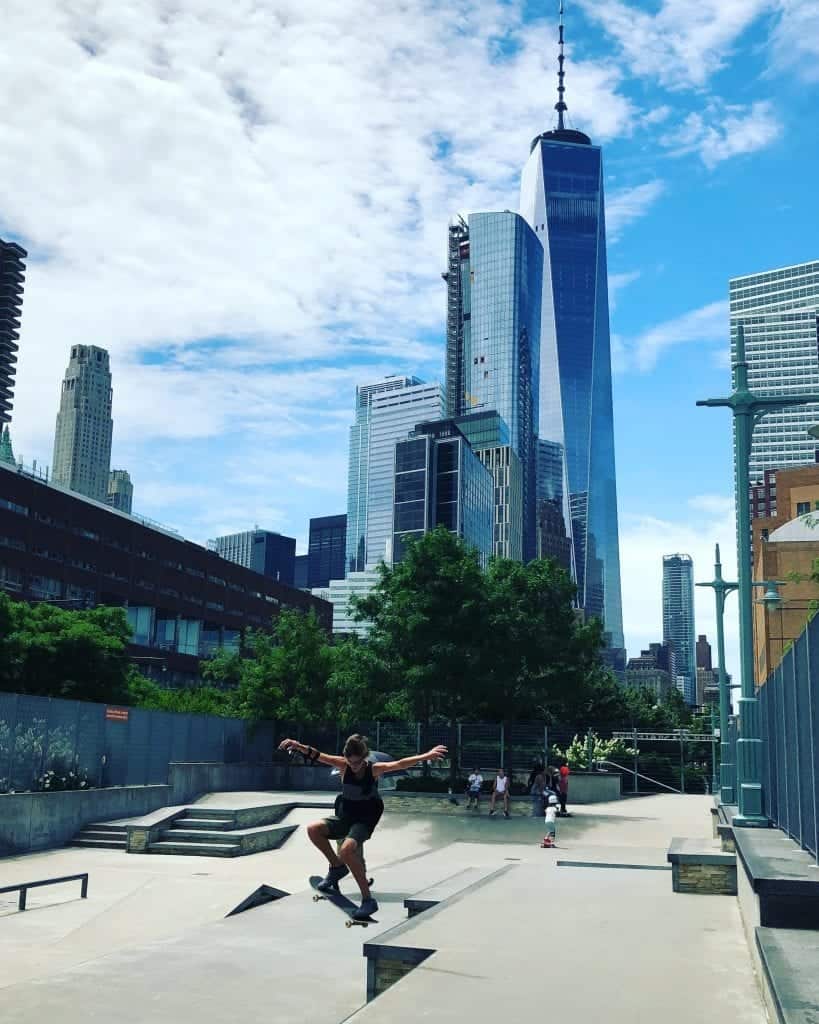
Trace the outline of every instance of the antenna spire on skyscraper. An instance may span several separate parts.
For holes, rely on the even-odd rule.
[[[558,116],[558,130],[564,130],[564,114],[568,108],[564,100],[565,88],[564,81],[565,77],[564,64],[565,60],[564,49],[564,1],[560,0],[559,13],[559,51],[558,62],[559,66],[558,77],[558,101],[555,106]]]

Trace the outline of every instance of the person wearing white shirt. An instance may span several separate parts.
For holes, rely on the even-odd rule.
[[[471,809],[474,805],[475,810],[479,810],[479,802],[482,785],[484,780],[478,768],[475,768],[473,772],[468,778],[467,793],[468,796],[467,809]]]
[[[495,814],[495,804],[498,797],[502,797],[505,817],[509,818],[509,786],[510,780],[506,773],[504,768],[500,768],[496,777],[490,801],[490,815]]]

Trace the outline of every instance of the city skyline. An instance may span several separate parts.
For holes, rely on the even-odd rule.
[[[109,349],[118,388],[114,464],[127,466],[139,484],[137,508],[197,539],[238,531],[253,521],[295,536],[305,551],[309,518],[344,508],[350,400],[357,383],[397,372],[443,381],[445,225],[457,211],[517,208],[518,176],[533,134],[549,127],[554,86],[556,10],[486,4],[459,11],[459,46],[453,52],[451,11],[383,11],[376,39],[352,12],[301,10],[299,21],[333,57],[334,88],[326,89],[326,63],[310,63],[265,3],[254,26],[230,25],[222,73],[211,58],[222,28],[185,15],[185,1],[167,23],[145,11],[143,31],[127,59],[119,44],[130,32],[115,9],[80,15],[74,25],[14,8],[8,33],[24,33],[33,45],[9,54],[0,117],[7,188],[0,216],[2,236],[30,250],[12,433],[17,458],[50,463],[54,402],[68,346],[93,342]],[[704,568],[718,539],[730,575],[733,541],[730,431],[693,407],[695,399],[723,392],[728,377],[728,278],[813,260],[818,255],[809,217],[819,142],[799,127],[811,120],[816,91],[808,4],[801,18],[783,19],[773,5],[751,3],[729,13],[712,0],[635,10],[635,37],[623,34],[615,5],[584,2],[569,7],[569,100],[572,122],[605,147],[624,615],[627,647],[634,652],[656,637],[660,620],[657,559],[671,537]],[[318,130],[335,134],[333,175],[317,170]],[[699,626],[713,635],[713,601],[697,594]],[[282,111],[282,77],[297,67],[298,93]],[[251,55],[277,52],[281,71],[271,77]],[[169,147],[164,133],[170,116],[191,127]],[[736,619],[729,599],[726,622],[731,669]],[[54,65],[52,89],[37,82],[43,59]],[[292,273],[296,264],[315,268],[310,275]]]

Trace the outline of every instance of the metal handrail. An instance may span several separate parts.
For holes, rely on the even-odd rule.
[[[28,889],[77,880],[81,880],[81,898],[87,898],[89,873],[78,874],[43,880],[16,884],[8,886],[0,887],[0,895],[9,892],[19,891],[18,909],[22,912],[26,910],[27,893]]]
[[[636,776],[639,779],[643,779],[654,784],[662,787],[676,794],[683,795],[681,790],[675,788],[667,785],[657,780],[611,761],[605,760],[597,760],[595,764],[602,764],[611,765],[619,770],[624,771]]]

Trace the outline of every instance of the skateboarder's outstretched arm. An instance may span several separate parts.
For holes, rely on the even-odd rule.
[[[435,761],[443,759],[447,754],[447,747],[439,745],[424,753],[388,762],[377,762],[372,765],[373,776],[377,778],[384,774],[396,771],[401,771],[413,767],[426,761]]]
[[[295,750],[302,754],[309,760],[313,762],[317,762],[343,770],[347,763],[345,757],[338,755],[331,755],[323,753],[314,748],[289,738],[283,740],[279,745],[279,749],[289,752]]]

